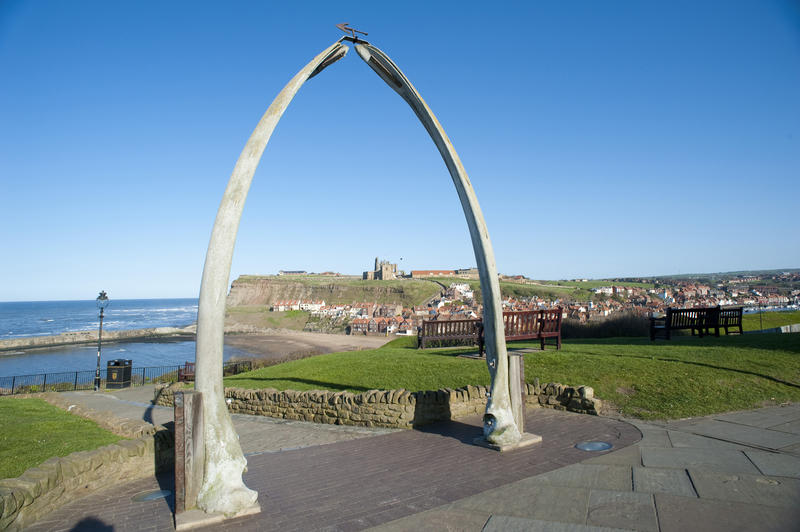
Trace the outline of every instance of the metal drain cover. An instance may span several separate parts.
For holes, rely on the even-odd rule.
[[[172,496],[172,491],[168,490],[157,490],[153,491],[142,492],[132,497],[133,502],[143,502],[152,501]]]
[[[589,441],[585,442],[581,442],[575,445],[576,448],[585,451],[604,451],[612,448],[614,446],[608,442],[598,441]]]

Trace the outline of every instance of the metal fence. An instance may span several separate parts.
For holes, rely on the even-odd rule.
[[[53,373],[0,377],[0,395],[6,395],[52,391],[92,390],[94,386],[95,370]],[[146,384],[176,382],[178,378],[178,371],[184,365],[172,365],[167,366],[131,368],[131,377],[130,386],[140,386]],[[223,376],[235,375],[252,369],[252,361],[223,363]],[[107,369],[102,369],[101,374],[101,388],[106,388]]]

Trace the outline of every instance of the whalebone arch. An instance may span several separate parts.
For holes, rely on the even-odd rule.
[[[204,477],[197,500],[198,506],[207,512],[239,513],[256,504],[257,493],[244,486],[242,475],[246,464],[225,403],[222,376],[224,321],[227,287],[239,223],[253,176],[272,133],[289,104],[305,82],[345,56],[349,48],[341,42],[346,39],[354,42],[357,53],[413,110],[437,147],[451,176],[465,215],[479,272],[484,301],[484,322],[487,362],[492,381],[492,392],[487,401],[483,433],[489,443],[512,446],[520,440],[522,407],[517,394],[510,393],[509,383],[519,385],[519,375],[509,375],[508,357],[502,329],[502,311],[497,270],[487,227],[468,176],[455,150],[435,116],[405,75],[381,50],[360,39],[343,38],[322,51],[287,83],[261,118],[238,159],[219,207],[207,252],[199,297],[195,388],[203,394],[204,438],[206,464]]]

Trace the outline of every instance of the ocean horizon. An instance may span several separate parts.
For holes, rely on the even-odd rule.
[[[94,330],[99,329],[99,311],[94,300],[63,301],[0,302],[0,339],[5,339],[55,335],[67,332]],[[197,322],[198,298],[175,298],[171,299],[113,299],[104,312],[103,330],[126,330],[159,327],[184,327]],[[96,366],[97,344],[80,344],[46,348],[22,349],[11,352],[0,352],[0,376],[28,375],[48,373],[94,370]],[[108,361],[118,359],[132,360],[133,367],[178,365],[195,360],[195,340],[164,339],[158,340],[114,342],[104,340],[101,351],[101,369],[105,370]],[[223,357],[226,361],[234,357],[250,358],[250,353],[226,346]]]

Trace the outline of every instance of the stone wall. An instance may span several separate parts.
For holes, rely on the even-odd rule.
[[[485,386],[467,386],[459,389],[442,389],[435,391],[410,392],[404,389],[384,391],[374,390],[360,393],[321,391],[280,391],[273,389],[252,390],[226,387],[225,394],[230,412],[322,423],[397,428],[409,428],[442,420],[452,419],[484,413],[489,388]],[[533,383],[528,383],[526,400],[528,407],[546,407],[596,415],[600,402],[593,397],[593,389],[587,386],[571,387],[554,382],[541,386],[537,378]],[[173,406],[175,385],[156,387],[154,403],[165,406]]]
[[[36,467],[29,469],[17,478],[0,480],[0,530],[16,531],[24,529],[41,517],[67,503],[120,482],[154,475],[158,471],[172,467],[174,456],[174,438],[172,433],[163,426],[155,426],[144,421],[124,420],[112,416],[107,412],[98,412],[70,404],[67,399],[54,393],[16,396],[18,398],[35,397],[43,399],[74,414],[94,421],[111,432],[128,439],[93,450],[76,452],[64,457],[53,457]]]

